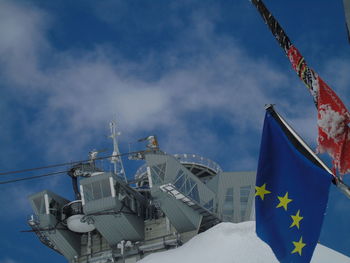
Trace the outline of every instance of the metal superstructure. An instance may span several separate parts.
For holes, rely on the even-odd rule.
[[[111,135],[114,145],[113,157],[119,157],[112,160],[114,167],[112,172],[105,171],[95,165],[96,153],[91,156],[90,161],[73,166],[68,175],[72,177],[76,200],[68,200],[47,190],[31,195],[29,199],[34,211],[34,216],[27,222],[42,243],[61,254],[71,263],[135,262],[148,254],[180,246],[197,234],[206,230],[222,221],[235,222],[247,221],[254,218],[253,208],[255,172],[224,172],[218,164],[205,157],[193,154],[167,154],[161,151],[155,136],[149,136],[142,140],[148,141],[147,149],[134,155],[132,159],[142,159],[146,163],[138,169],[133,179],[127,181],[117,145],[115,124],[111,124]]]

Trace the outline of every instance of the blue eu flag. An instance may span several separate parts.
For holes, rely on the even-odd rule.
[[[266,113],[263,130],[256,184],[256,229],[257,235],[271,247],[275,255],[280,262],[310,262],[319,237],[328,199],[328,195],[332,176],[323,168],[321,164],[291,132],[273,108],[269,108]]]

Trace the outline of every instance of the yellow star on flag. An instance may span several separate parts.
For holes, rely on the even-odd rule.
[[[277,206],[276,208],[282,207],[286,210],[284,211],[287,211],[287,207],[288,203],[289,203],[293,200],[291,199],[289,199],[288,196],[288,192],[287,192],[284,197],[277,196],[279,197],[277,198],[281,201],[280,202]]]
[[[304,244],[302,238],[302,236],[298,242],[293,241],[293,245],[295,246],[294,250],[290,253],[292,254],[295,253],[299,253],[300,257],[302,254],[302,250],[304,246],[306,246],[305,242]]]
[[[266,183],[261,186],[262,187],[255,186],[256,191],[255,196],[260,196],[263,201],[264,199],[264,195],[267,194],[271,193],[270,191],[266,190]]]
[[[296,226],[299,230],[300,226],[300,221],[304,218],[300,216],[300,210],[297,210],[299,211],[295,214],[297,215],[291,215],[291,216],[293,220],[293,221],[290,227],[291,229],[294,226]]]

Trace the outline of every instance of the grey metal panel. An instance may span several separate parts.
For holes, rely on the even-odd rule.
[[[112,210],[118,211],[122,206],[121,202],[116,198],[118,197],[109,197],[107,198],[102,198],[98,200],[93,200],[85,203],[85,205],[83,205],[83,210],[85,214],[91,214],[114,209]]]
[[[121,208],[122,204],[120,202],[117,197],[113,197],[111,196],[102,198],[95,200],[87,200],[86,195],[86,193],[83,193],[84,197],[85,204],[83,206],[83,210],[85,214],[89,214],[96,213],[104,211],[111,210],[117,211]],[[91,185],[92,183],[109,180],[109,178],[113,176],[111,173],[104,173],[98,175],[82,179],[79,183],[83,188],[83,190],[86,185]]]
[[[64,206],[65,204],[69,202],[70,201],[48,190],[44,190],[42,191],[28,196],[28,198],[33,209],[36,215],[44,214],[46,214],[41,211],[40,210],[40,206],[39,208],[38,204],[34,201],[40,199],[44,202],[44,195],[47,194],[49,198],[53,199],[58,203],[60,207]]]
[[[121,210],[124,206],[121,200],[126,197],[126,193],[123,194],[116,191],[116,196],[104,197],[100,197],[99,199],[91,200],[84,198],[85,202],[83,209],[85,214],[93,219],[96,228],[107,241],[110,245],[114,245],[118,243],[122,240],[138,241],[144,239],[144,223],[143,218],[129,212],[121,212]],[[98,175],[81,180],[80,184],[83,188],[94,183],[108,180],[114,176],[110,173],[104,173],[99,175]],[[85,189],[83,193],[86,198]]]
[[[122,235],[124,240],[138,241],[144,238],[144,223],[143,218],[134,215],[126,214],[118,214],[116,217],[116,223],[119,227],[119,231]]]
[[[29,201],[35,214],[38,215],[42,213],[40,205],[39,206],[38,202],[35,202],[35,200],[36,200],[43,198],[45,191],[41,192],[28,196]],[[45,199],[42,199],[42,202],[44,202],[44,200]],[[42,204],[45,205],[44,203]]]
[[[199,197],[198,203],[203,206],[209,201],[213,199],[214,213],[216,210],[216,193],[183,166],[175,157],[164,154],[146,154],[146,160],[152,174],[152,167],[161,164],[166,164],[166,168],[164,178],[160,183],[152,184],[151,190],[151,194],[155,200],[159,203],[161,209],[166,215],[174,226],[179,232],[185,232],[194,230],[198,230],[202,219],[203,218],[201,214],[180,201],[160,191],[158,186],[168,183],[174,183],[178,173],[181,169],[186,176],[186,177],[191,179],[197,186]]]
[[[207,180],[206,186],[210,189],[215,193],[219,192],[218,191],[219,178],[221,173],[219,173],[219,174],[212,178],[208,181]]]
[[[50,214],[41,214],[39,215],[38,216],[39,220],[41,229],[42,228],[54,228],[56,226],[57,222],[57,218],[54,216]]]
[[[40,224],[40,228],[45,229],[51,229],[43,232],[47,237],[57,248],[66,258],[71,259],[75,256],[79,256],[80,250],[80,236],[77,234],[66,229],[67,228],[57,221],[56,217],[50,214],[41,214],[39,216]]]
[[[119,231],[119,229],[117,225],[115,225],[115,217],[112,215],[102,215],[104,216],[93,217],[95,222],[94,223],[94,224],[96,228],[100,233],[107,241],[110,245],[114,245],[118,243],[123,239],[122,235]]]
[[[174,182],[180,169],[197,184],[200,200],[200,204],[203,205],[213,198],[215,204],[216,202],[216,194],[210,189],[199,179],[184,167],[174,156],[163,154],[147,154],[146,157],[147,164],[151,167],[155,165],[160,165],[158,164],[166,163],[166,170],[165,174],[164,179],[160,184],[153,184],[152,188],[158,188],[160,185],[168,183],[174,183]]]
[[[43,191],[30,196],[29,197],[30,202],[36,215],[39,217],[40,227],[45,228],[55,227],[61,219],[61,210],[63,206],[69,202],[69,201],[65,199],[54,193],[47,190]],[[48,203],[46,204],[45,198],[46,194]]]
[[[91,252],[93,253],[97,253],[102,251],[109,250],[110,248],[110,246],[107,241],[98,231],[94,231],[91,235]]]
[[[32,195],[28,197],[33,208],[35,212],[39,219],[39,227],[43,229],[49,229],[42,232],[56,247],[67,259],[72,260],[75,256],[79,256],[80,250],[80,237],[79,235],[68,230],[60,221],[60,211],[62,207],[69,201],[62,197],[48,190],[45,190],[38,193]],[[45,195],[47,195],[49,203],[48,206],[49,210],[49,214],[46,213],[48,212],[41,206],[45,206]],[[52,201],[54,205],[51,207],[49,206]]]
[[[80,254],[80,237],[79,235],[67,230],[57,230],[50,232],[47,235],[50,240],[56,245],[58,249],[67,259],[72,260],[77,256],[77,258]]]
[[[123,214],[122,213],[115,215],[110,215],[92,216],[95,222],[94,224],[96,228],[107,241],[110,245],[114,245],[118,243],[122,240],[138,241],[144,239],[144,222],[142,218],[135,215]]]
[[[217,177],[219,178],[218,191],[218,213],[222,215],[223,213],[223,207],[226,191],[228,188],[233,187],[234,193],[234,209],[233,222],[240,222],[245,221],[250,219],[249,217],[251,213],[253,206],[252,208],[254,198],[255,188],[255,184],[256,172],[223,172]],[[245,216],[241,219],[240,210],[240,186],[251,186],[251,190],[249,196]]]
[[[168,218],[172,225],[175,227],[177,231],[181,233],[194,230],[198,230],[202,219],[202,216],[197,212],[193,210],[182,202],[171,197],[168,194],[158,191],[152,194],[155,199],[160,206],[162,210]]]
[[[156,242],[164,236],[177,232],[174,226],[172,225],[167,217],[161,217],[159,218],[145,221],[145,241],[154,241]]]

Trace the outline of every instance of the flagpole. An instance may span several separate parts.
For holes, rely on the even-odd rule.
[[[308,145],[297,133],[287,122],[274,108],[273,104],[269,104],[265,106],[265,110],[270,112],[276,116],[283,124],[286,128],[295,138],[305,149],[318,163],[318,164],[334,177],[333,184],[346,196],[350,199],[350,187],[344,183],[342,179],[334,175],[329,167],[316,155]]]
[[[299,77],[306,86],[313,97],[314,103],[317,108],[318,100],[317,92],[318,90],[318,77],[317,73],[308,66],[304,58],[295,47],[284,30],[276,19],[267,8],[264,3],[260,0],[250,0],[257,9],[264,21],[267,25],[280,46],[292,64],[293,68]]]

